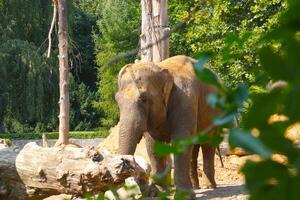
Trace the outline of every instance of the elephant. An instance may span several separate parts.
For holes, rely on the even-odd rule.
[[[178,55],[167,59],[159,63],[147,62],[143,62],[125,65],[120,71],[118,77],[118,89],[115,96],[120,111],[119,132],[119,154],[134,154],[136,147],[143,135],[145,136],[147,149],[153,174],[161,173],[166,167],[167,163],[166,159],[155,155],[153,145],[155,141],[170,143],[172,141],[190,136],[206,128],[212,123],[210,116],[218,112],[209,106],[206,101],[208,93],[215,93],[215,88],[199,81],[194,71],[193,64],[197,61],[190,57],[182,55]],[[199,188],[197,168],[197,159],[200,145],[196,145],[180,155],[174,155],[174,176],[176,191],[181,191],[192,192],[193,188]],[[201,148],[203,153],[203,170],[204,184],[208,187],[216,187],[214,164],[215,147],[208,144],[201,144]]]

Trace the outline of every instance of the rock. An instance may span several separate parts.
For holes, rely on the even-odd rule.
[[[61,194],[59,195],[54,195],[46,198],[43,200],[71,200],[72,196],[73,195]]]
[[[237,147],[238,148],[230,149],[228,150],[227,155],[232,155],[243,156],[248,155],[250,154],[241,148]]]
[[[5,139],[0,139],[0,149],[8,148],[9,146],[7,143]]]
[[[0,144],[0,149],[4,149],[9,147],[8,146],[4,144]]]
[[[118,199],[123,200],[134,199],[138,199],[142,197],[142,194],[139,186],[135,177],[130,177],[125,180],[125,185],[117,190],[117,194],[115,194],[110,190],[105,192],[104,197],[110,200],[116,200]]]
[[[11,145],[11,141],[8,139],[1,139],[0,137],[0,144],[2,144],[6,146],[6,147],[10,147]]]
[[[116,195],[110,190],[109,190],[104,193],[104,197],[109,200],[116,200],[119,198],[115,197],[118,195]]]
[[[240,157],[236,155],[232,155],[228,157],[231,164],[232,164],[236,165],[240,167],[244,165],[247,160],[257,161],[261,160],[259,156],[257,155],[252,155],[242,156]]]

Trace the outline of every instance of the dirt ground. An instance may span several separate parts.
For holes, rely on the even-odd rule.
[[[228,144],[225,142],[223,142],[220,147],[224,165],[222,168],[219,157],[216,155],[215,165],[216,173],[216,181],[219,186],[215,189],[205,189],[195,190],[197,199],[229,199],[227,200],[236,199],[247,199],[247,195],[244,188],[244,179],[242,175],[239,171],[239,169],[244,162],[252,156],[241,156],[241,157],[234,155],[226,156],[228,149]],[[116,126],[110,130],[110,135],[97,147],[107,149],[112,152],[116,152],[118,144],[118,127]],[[145,158],[148,162],[148,158],[146,149],[143,139],[142,140],[137,147],[135,155]],[[199,165],[198,169],[202,169],[202,156],[200,152],[198,162],[199,160]],[[201,176],[200,178],[200,187],[201,185]]]
[[[228,155],[228,142],[224,142],[220,145],[222,157],[223,157],[224,167],[222,167],[219,157],[216,155],[215,165],[216,173],[216,180],[218,187],[215,189],[201,189],[195,191],[197,195],[197,199],[223,199],[227,200],[236,199],[247,199],[247,194],[244,187],[244,179],[243,175],[239,171],[241,167],[247,159],[256,160],[259,158],[253,155],[240,156],[234,155]],[[105,148],[112,152],[116,152],[118,144],[118,128],[117,126],[110,129],[110,135],[97,147],[101,148]],[[285,134],[285,136],[296,144],[300,147],[300,123],[295,123],[288,128]],[[144,158],[149,162],[143,138],[139,144],[138,144],[135,155],[140,156]],[[282,163],[286,162],[286,158],[275,154],[272,158],[277,161]],[[285,120],[285,118],[279,115],[275,115],[270,119],[272,122]],[[200,154],[198,159],[199,163],[198,169],[202,169],[202,155]],[[234,152],[239,155],[242,152]],[[200,185],[201,183],[201,177],[200,179]]]
[[[247,194],[244,187],[244,179],[243,175],[238,171],[242,165],[247,159],[252,158],[252,156],[244,156],[238,157],[240,156],[234,155],[226,156],[227,150],[227,144],[222,144],[221,150],[224,167],[222,167],[219,157],[216,154],[215,167],[215,173],[217,185],[217,189],[200,189],[195,191],[197,199],[215,199],[213,200],[222,199],[230,200],[237,199],[242,200],[247,198]],[[198,169],[202,169],[202,162],[201,155],[199,155],[199,165]],[[200,179],[200,187],[201,185],[201,177]]]

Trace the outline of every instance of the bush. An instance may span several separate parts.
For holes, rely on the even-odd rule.
[[[72,75],[70,78],[70,130],[79,131],[93,130],[94,129],[98,127],[99,125],[100,112],[95,108],[94,109],[94,104],[97,100],[98,99],[95,91],[93,91],[89,88],[83,83],[77,83],[74,79]]]
[[[71,131],[70,134],[70,138],[79,139],[103,138],[109,135],[109,130],[105,128],[99,128],[98,130],[94,131]],[[42,139],[42,137],[43,133],[39,132],[40,133],[31,132],[29,133],[24,133],[4,134],[0,134],[1,138],[6,139],[14,140],[21,139],[29,140],[30,139]],[[58,139],[58,132],[45,132],[47,138],[50,139]]]

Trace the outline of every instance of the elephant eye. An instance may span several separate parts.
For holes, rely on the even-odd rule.
[[[143,92],[144,93],[141,93],[139,97],[139,101],[145,103],[147,100],[147,94]]]

